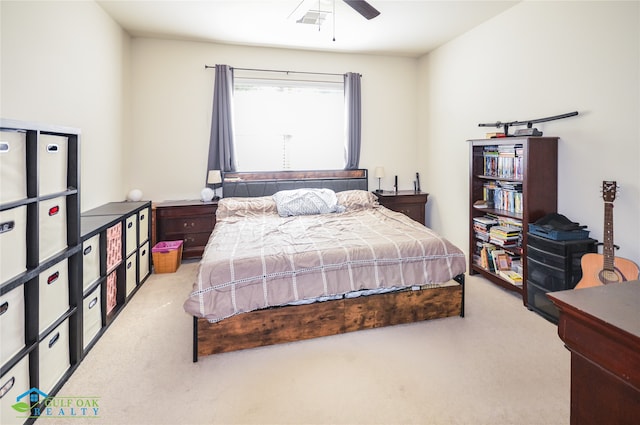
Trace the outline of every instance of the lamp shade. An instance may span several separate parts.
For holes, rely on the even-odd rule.
[[[217,184],[222,183],[221,173],[220,170],[209,170],[207,180],[207,184]]]
[[[385,174],[384,167],[379,166],[375,168],[374,173],[374,177],[377,178],[381,178],[385,177]]]

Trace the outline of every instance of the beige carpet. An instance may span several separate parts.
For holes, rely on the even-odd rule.
[[[80,397],[99,397],[99,418],[55,419],[56,424],[471,424],[569,424],[570,356],[558,337],[556,326],[524,308],[520,299],[479,277],[467,277],[467,314],[465,318],[458,317],[360,332],[206,357],[192,364],[192,320],[182,309],[182,303],[190,289],[198,264],[188,263],[181,266],[177,273],[152,275],[90,352],[57,396]]]

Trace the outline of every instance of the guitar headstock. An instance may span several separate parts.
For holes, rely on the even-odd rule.
[[[615,200],[616,194],[617,185],[616,181],[603,181],[602,186],[602,188],[603,198],[605,202],[612,202]]]

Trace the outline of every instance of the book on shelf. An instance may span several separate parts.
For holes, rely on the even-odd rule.
[[[517,286],[521,286],[523,281],[523,279],[521,275],[515,271],[511,270],[500,270],[499,272],[498,270],[498,275],[504,278],[504,279]]]
[[[484,200],[478,200],[473,203],[474,208],[493,208],[493,202],[488,201],[483,199]]]
[[[493,249],[489,254],[491,258],[492,266],[491,270],[497,273],[500,269],[500,265],[498,262],[498,258],[502,255],[506,255],[506,251],[505,251],[501,249]]]
[[[497,250],[493,252],[495,269],[499,271],[508,271],[512,270],[512,262],[511,257],[506,251],[502,250]]]

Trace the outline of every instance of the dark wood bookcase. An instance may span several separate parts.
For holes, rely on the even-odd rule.
[[[557,206],[557,151],[558,137],[507,137],[505,138],[477,139],[468,141],[470,149],[469,218],[469,274],[480,274],[492,282],[504,288],[521,294],[524,304],[527,305],[527,292],[526,283],[527,269],[526,254],[528,225],[549,213],[556,212]],[[512,251],[520,255],[522,268],[522,286],[516,285],[501,276],[482,266],[479,261],[479,248],[484,241],[474,231],[474,218],[488,215],[509,221],[520,222],[522,227],[519,246],[514,248],[498,248]],[[475,205],[476,201],[483,200],[486,184],[499,186],[505,184],[521,187],[521,197],[519,198],[517,211],[500,208],[502,204],[491,207],[479,207]],[[492,151],[496,152],[502,150],[507,151],[512,150],[518,158],[518,171],[516,175],[502,176],[490,175],[485,168],[485,157],[487,152]]]

